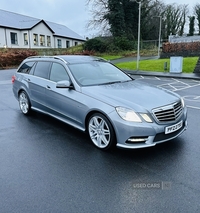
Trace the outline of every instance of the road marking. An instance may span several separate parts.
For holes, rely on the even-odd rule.
[[[174,91],[180,91],[185,89],[192,88],[198,86],[200,86],[200,82],[198,81],[194,81],[193,80],[192,85],[175,79],[172,79],[176,82],[174,82],[163,84],[157,86],[160,87],[164,87],[162,88],[167,87],[171,90]],[[178,83],[179,85],[176,84]]]
[[[196,102],[200,102],[200,96],[190,95],[186,96],[183,96],[184,100]]]
[[[188,109],[189,108],[200,110],[200,107],[191,106],[187,105]]]

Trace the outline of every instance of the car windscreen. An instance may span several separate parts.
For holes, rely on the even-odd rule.
[[[75,79],[80,85],[85,86],[96,85],[103,84],[107,84],[111,83],[129,81],[133,79],[113,65],[107,62],[99,61],[91,61],[93,62],[70,64],[68,65],[71,71],[71,72]]]

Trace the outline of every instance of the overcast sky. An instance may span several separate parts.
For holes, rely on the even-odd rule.
[[[83,37],[87,37],[92,38],[97,32],[95,31],[90,31],[86,29],[86,25],[89,19],[91,19],[90,15],[89,10],[86,5],[86,0],[34,0],[30,1],[26,0],[0,0],[0,9],[1,9],[29,16],[36,18],[42,19],[60,24],[63,24]],[[165,4],[170,4],[175,2],[178,4],[188,4],[192,13],[192,9],[199,0],[163,0]]]

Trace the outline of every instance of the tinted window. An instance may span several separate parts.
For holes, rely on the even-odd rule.
[[[28,62],[24,63],[19,69],[18,72],[29,74],[29,73],[35,62]]]
[[[50,79],[51,80],[56,82],[64,80],[69,80],[69,77],[67,73],[65,68],[60,64],[56,63],[53,63],[51,68]]]
[[[35,68],[34,75],[42,78],[48,79],[49,74],[49,70],[51,62],[46,62],[42,61],[37,63]]]

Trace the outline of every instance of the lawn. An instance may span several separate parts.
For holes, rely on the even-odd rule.
[[[146,71],[153,71],[160,72],[169,71],[170,67],[170,59],[155,59],[151,60],[143,60],[139,62],[139,70]],[[187,58],[183,58],[183,62],[182,71],[184,73],[192,73],[194,70],[199,57],[185,57]],[[131,70],[136,70],[137,64],[136,60],[131,62],[120,63],[114,64],[117,66],[122,69]],[[167,70],[164,70],[164,64],[167,63]]]

